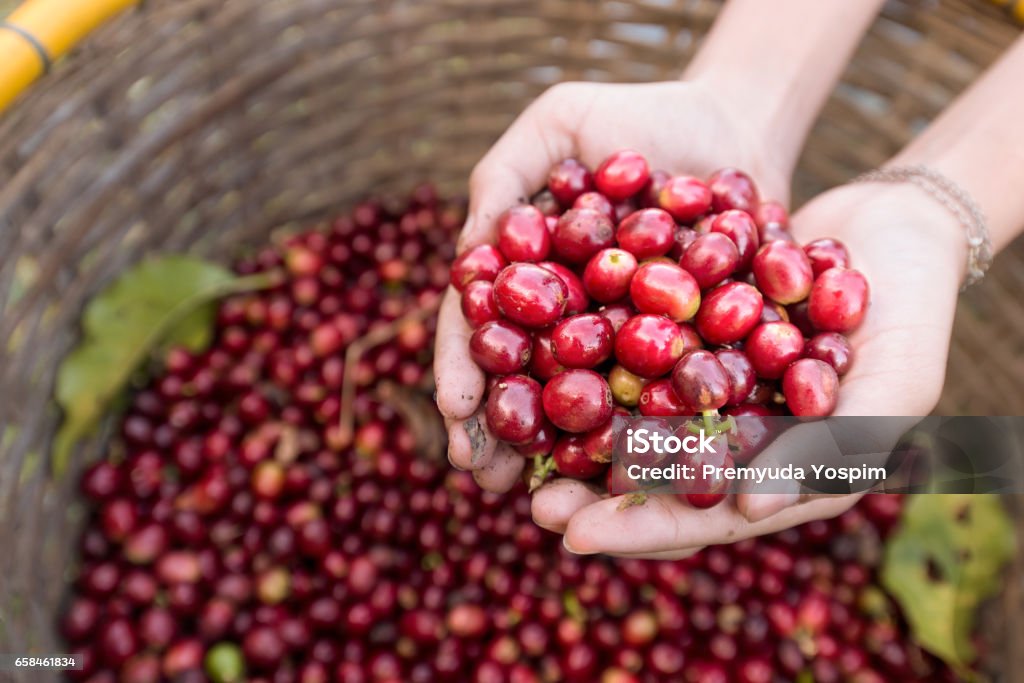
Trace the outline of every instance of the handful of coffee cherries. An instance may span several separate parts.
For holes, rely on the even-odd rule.
[[[491,434],[535,460],[535,469],[581,479],[607,478],[609,490],[616,472],[610,469],[614,416],[827,416],[836,408],[840,377],[850,369],[853,354],[846,336],[862,323],[869,304],[869,285],[862,273],[850,268],[847,248],[835,239],[819,239],[802,246],[789,234],[787,209],[775,201],[762,201],[752,178],[737,169],[722,169],[705,179],[650,170],[646,159],[634,150],[614,152],[593,172],[576,159],[566,159],[551,169],[546,189],[530,203],[509,208],[497,220],[497,242],[465,251],[451,266],[451,283],[461,294],[462,311],[473,330],[469,345],[473,360],[488,374],[485,416]],[[719,502],[725,495],[704,490],[685,498],[703,508]]]

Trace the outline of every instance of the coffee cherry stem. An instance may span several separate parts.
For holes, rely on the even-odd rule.
[[[734,432],[736,429],[736,421],[732,416],[728,416],[725,420],[720,421],[717,426],[716,435],[727,432]]]
[[[687,423],[687,430],[692,433],[697,434],[703,429],[705,433],[715,436],[722,433],[735,431],[736,423],[732,416],[727,417],[723,420],[715,421],[715,417],[719,417],[717,410],[706,411],[709,414],[702,414],[702,422],[698,423],[695,421]],[[709,419],[712,420],[709,424]]]
[[[369,332],[351,343],[346,351],[344,365],[346,370],[342,382],[340,401],[339,427],[344,442],[350,442],[354,434],[354,409],[356,389],[356,373],[352,372],[363,355],[370,350],[395,338],[406,324],[425,321],[437,314],[441,304],[441,297],[437,297],[434,301]]]
[[[549,455],[544,456],[539,455],[534,457],[534,468],[529,481],[529,492],[531,493],[540,487],[548,478],[551,473],[555,468],[554,458]]]
[[[715,434],[719,433],[715,418],[719,417],[717,409],[712,409],[710,410],[706,410],[701,413],[703,417],[704,429],[706,433],[711,433]]]

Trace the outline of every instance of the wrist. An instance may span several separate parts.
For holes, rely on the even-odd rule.
[[[845,186],[858,194],[855,203],[862,202],[868,207],[877,230],[862,230],[860,235],[850,237],[851,241],[860,240],[873,242],[876,249],[880,240],[885,241],[885,248],[908,250],[928,264],[930,272],[948,276],[939,278],[937,284],[946,284],[953,293],[958,291],[966,276],[968,255],[965,227],[956,215],[926,190],[912,182],[864,182]],[[871,248],[865,244],[863,248]]]
[[[730,107],[771,150],[788,172],[792,170],[809,130],[861,37],[882,4],[882,0],[859,0],[855,2],[822,2],[818,0],[782,0],[770,3],[759,0],[729,0],[725,4],[701,47],[682,76],[686,80],[699,83],[730,103]]]
[[[926,190],[912,182],[900,182],[889,188],[894,194],[894,200],[904,207],[907,215],[914,218],[907,221],[904,229],[913,234],[917,234],[922,241],[928,241],[937,244],[940,252],[948,255],[947,271],[955,274],[958,288],[964,278],[967,265],[967,241],[966,228],[955,214]]]
[[[1024,222],[1024,195],[1017,190],[1024,181],[1024,153],[1011,144],[998,153],[992,151],[1004,147],[998,140],[991,139],[979,144],[976,136],[962,140],[949,140],[948,145],[939,148],[931,140],[926,144],[914,143],[890,161],[890,165],[922,165],[942,175],[961,189],[984,215],[994,251],[997,252],[1004,247],[1019,233]]]
[[[701,90],[705,96],[719,102],[721,114],[728,119],[731,129],[742,132],[749,146],[760,150],[760,157],[770,162],[775,172],[787,179],[791,177],[802,147],[804,133],[798,119],[786,114],[780,102],[784,96],[762,81],[750,78],[741,70],[733,71],[726,65],[709,67],[685,74],[687,83]]]
[[[995,252],[1004,247],[1024,229],[1024,194],[1020,190],[1024,182],[1024,126],[1020,125],[1024,104],[1024,90],[1007,86],[1017,82],[1024,65],[1024,39],[1021,39],[963,95],[943,112],[923,133],[910,142],[890,163],[902,165],[922,164],[942,174],[961,187],[984,212]]]

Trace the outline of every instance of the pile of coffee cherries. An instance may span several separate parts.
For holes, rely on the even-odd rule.
[[[423,428],[441,421],[428,397],[433,317],[408,318],[410,313],[432,308],[445,286],[463,206],[439,201],[427,187],[401,206],[368,202],[319,231],[305,232],[241,262],[239,272],[284,271],[279,286],[222,302],[213,346],[198,355],[172,349],[162,370],[133,397],[106,457],[86,469],[80,483],[88,514],[73,582],[59,626],[69,652],[82,653],[86,667],[70,678],[91,683],[431,683],[442,680],[481,683],[720,683],[953,681],[952,673],[914,645],[896,608],[877,586],[878,550],[901,512],[897,496],[871,496],[839,518],[706,551],[681,562],[655,562],[569,554],[558,537],[533,525],[525,483],[504,496],[479,490],[470,474],[451,470],[443,455],[443,433]],[[353,434],[339,428],[340,390],[348,374],[356,378]],[[385,339],[348,365],[346,351],[369,335]]]
[[[835,239],[819,239],[800,247],[788,231],[788,213],[779,203],[761,200],[752,178],[734,168],[718,171],[706,180],[651,171],[646,160],[637,152],[621,151],[609,156],[594,173],[572,158],[551,169],[546,190],[532,203],[511,207],[497,219],[497,243],[480,245],[462,253],[452,266],[451,284],[462,293],[462,312],[474,330],[468,346],[472,358],[489,376],[485,415],[491,434],[530,457],[551,458],[559,474],[584,479],[599,477],[608,470],[613,415],[674,416],[704,415],[769,416],[776,415],[827,416],[836,408],[840,377],[851,368],[852,350],[845,335],[859,327],[868,309],[869,289],[864,275],[850,268],[847,248]],[[723,496],[689,496],[693,504],[713,504]]]
[[[407,400],[382,403],[383,397],[429,391],[436,308],[447,283],[455,236],[465,217],[464,202],[439,200],[433,187],[421,186],[402,202],[365,202],[337,220],[258,251],[237,264],[239,274],[274,272],[275,287],[226,299],[219,307],[214,344],[200,354],[172,348],[158,374],[132,398],[108,457],[85,470],[80,487],[92,510],[81,541],[81,565],[61,628],[71,651],[84,655],[85,667],[71,677],[96,683],[295,681],[372,680],[347,673],[351,661],[368,671],[378,649],[388,669],[395,635],[379,642],[368,636],[371,624],[398,608],[397,582],[384,578],[390,570],[403,574],[421,558],[374,546],[386,539],[398,548],[432,532],[405,514],[409,488],[422,489],[420,498],[441,485],[439,468],[420,460]],[[353,360],[345,357],[353,342],[375,336],[385,340]],[[346,379],[357,388],[350,407],[341,402]],[[348,409],[357,428],[346,429],[341,416]],[[427,447],[443,450],[443,431]],[[361,650],[343,655],[344,644]],[[428,416],[436,421],[427,392]]]

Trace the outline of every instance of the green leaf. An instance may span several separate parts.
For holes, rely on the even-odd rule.
[[[83,325],[86,338],[100,339],[113,336],[114,332],[127,335],[137,344],[147,340],[154,329],[169,315],[177,311],[179,318],[168,331],[167,343],[184,343],[195,349],[204,347],[209,339],[212,308],[209,304],[211,297],[204,295],[235,279],[235,274],[219,265],[180,254],[145,261],[124,274],[106,290],[91,301],[84,312]],[[185,310],[178,310],[184,304]]]
[[[57,375],[56,398],[64,413],[64,419],[55,441],[52,466],[57,475],[64,471],[72,448],[77,441],[91,432],[145,359],[161,345],[180,344],[196,351],[209,344],[215,310],[213,303],[217,298],[233,293],[266,287],[273,282],[273,273],[239,278],[221,266],[188,256],[172,255],[147,260],[129,270],[88,304],[83,315],[83,337],[79,345],[63,361]]]
[[[981,603],[999,592],[1004,566],[1013,555],[1015,538],[1012,526],[999,497],[990,495],[928,495],[909,496],[899,529],[888,541],[882,571],[882,583],[903,609],[918,643],[948,663],[964,678],[973,678],[970,668],[977,655],[971,641],[976,611]]]

